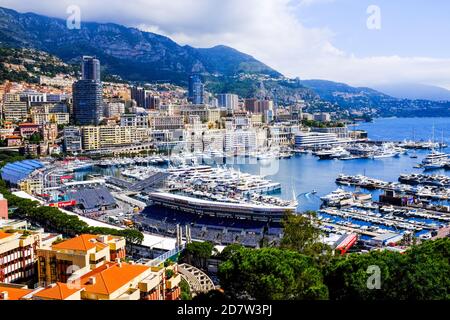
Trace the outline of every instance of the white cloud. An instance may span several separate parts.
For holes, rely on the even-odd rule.
[[[31,11],[53,16],[66,17],[65,8],[71,4],[78,4],[82,10],[82,19],[103,22],[115,22],[166,35],[180,43],[200,47],[206,47],[222,44],[228,45],[251,55],[288,76],[299,76],[303,78],[319,78],[345,82],[355,85],[366,85],[390,82],[417,82],[443,86],[450,89],[450,59],[434,59],[423,57],[404,57],[390,56],[356,57],[342,51],[333,44],[333,32],[325,28],[305,28],[294,12],[300,7],[334,0],[168,0],[130,0],[126,2],[121,0],[39,0],[0,0],[0,5],[24,11]]]

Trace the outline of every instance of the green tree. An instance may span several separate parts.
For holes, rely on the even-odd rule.
[[[188,244],[183,251],[180,256],[180,261],[192,265],[201,269],[207,269],[207,260],[212,256],[214,248],[213,244],[209,242],[193,242]]]
[[[421,300],[450,299],[450,265],[449,261],[450,251],[450,238],[433,241],[429,241],[417,246],[414,246],[403,254],[389,251],[372,251],[366,254],[352,254],[342,257],[335,257],[328,267],[324,270],[326,283],[330,292],[330,298],[336,300]],[[379,269],[380,289],[371,289],[368,285],[369,278],[375,274],[368,272],[371,266]]]
[[[331,248],[323,243],[320,239],[322,232],[313,224],[316,220],[316,213],[313,211],[308,211],[301,215],[287,213],[282,221],[283,229],[283,237],[280,246],[283,248],[291,249],[303,254],[314,257],[319,263],[325,263],[331,253]]]
[[[323,299],[327,299],[328,295],[327,287],[323,284],[321,271],[310,257],[298,253],[291,250],[275,248],[252,249],[242,248],[234,248],[230,258],[220,264],[218,273],[221,285],[226,295],[234,299],[280,300],[299,300],[304,299],[308,300]]]

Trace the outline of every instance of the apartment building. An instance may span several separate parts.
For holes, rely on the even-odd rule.
[[[36,232],[31,232],[23,230],[19,230],[9,229],[5,231],[1,228],[0,233],[0,283],[9,283],[26,280],[30,278],[34,275],[34,265],[36,257],[36,251],[41,241],[41,234]]]
[[[64,130],[64,147],[66,152],[80,152],[82,149],[82,138],[81,129],[78,127],[65,127]]]
[[[124,237],[107,236],[82,235],[53,245],[49,248],[45,248],[37,250],[38,262],[38,280],[40,284],[46,285],[59,282],[67,282],[70,276],[83,275],[103,265],[108,262],[125,257],[125,241]]]
[[[54,123],[58,125],[62,125],[69,124],[70,120],[70,116],[69,113],[31,113],[31,118],[33,123],[40,125],[42,125],[48,123]]]
[[[27,101],[22,101],[19,94],[4,94],[3,111],[3,117],[5,121],[18,122],[26,121],[28,117],[28,105]]]
[[[149,133],[147,128],[142,128],[123,126],[108,125],[106,126],[90,126],[82,127],[82,144],[84,150],[94,150],[138,143],[151,140],[150,139]]]
[[[151,119],[151,128],[154,130],[170,130],[183,129],[184,127],[184,120],[182,116],[167,116],[159,115],[157,116],[152,116]]]
[[[198,116],[202,122],[215,122],[220,120],[220,109],[216,108],[210,108],[206,105],[190,105],[186,106],[182,106],[179,111],[181,116],[185,117],[184,118],[185,123],[189,123],[189,118],[193,116]]]
[[[120,125],[123,126],[129,127],[144,128],[148,128],[149,126],[149,117],[147,113],[137,113],[135,114],[122,114],[120,118]]]

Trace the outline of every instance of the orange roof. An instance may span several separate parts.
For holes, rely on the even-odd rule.
[[[4,239],[12,236],[14,235],[12,233],[8,233],[1,231],[0,232],[0,239]]]
[[[42,290],[33,295],[35,296],[44,299],[57,300],[64,300],[66,299],[75,293],[81,290],[81,288],[70,288],[67,284],[58,282],[55,285]]]
[[[96,248],[100,250],[108,246],[96,240],[97,236],[93,235],[85,234],[65,241],[52,246],[52,249],[72,250],[83,251],[87,251]]]
[[[18,125],[21,127],[26,126],[41,126],[39,124],[31,123],[22,123]]]
[[[151,268],[143,265],[133,265],[122,262],[120,267],[118,263],[112,263],[110,262],[97,268],[86,274],[80,279],[81,285],[85,288],[86,292],[90,292],[107,295],[111,294]],[[88,279],[95,276],[95,284],[90,284]]]
[[[18,300],[20,299],[26,295],[32,292],[34,290],[26,289],[14,288],[0,285],[0,292],[4,292],[4,291],[8,292],[8,300]]]

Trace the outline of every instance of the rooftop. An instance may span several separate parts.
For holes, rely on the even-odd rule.
[[[81,277],[80,282],[83,287],[89,292],[108,295],[113,293],[143,273],[150,270],[150,267],[142,265],[134,265],[123,262],[119,263],[115,263],[109,262],[95,269]],[[91,278],[95,278],[94,284],[90,281]]]
[[[3,292],[7,292],[8,294],[8,300],[18,300],[32,292],[34,290],[18,288],[9,286],[3,285],[0,284],[0,293]]]
[[[34,294],[36,297],[45,299],[56,300],[64,300],[81,290],[81,288],[72,288],[66,284],[58,282],[59,283],[57,283],[46,288]]]
[[[91,235],[85,234],[65,241],[52,246],[53,251],[58,249],[65,250],[88,251],[96,247],[97,251],[102,249],[108,246],[108,245],[101,242],[97,240],[97,235]]]
[[[0,232],[0,240],[3,239],[5,239],[12,236],[14,235],[12,233],[8,233],[1,231]]]

